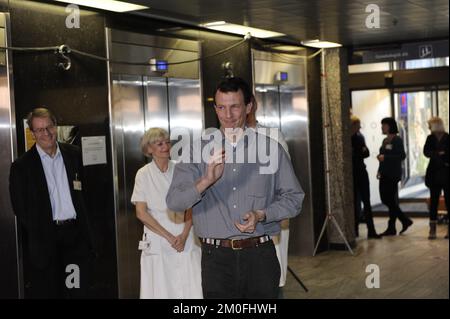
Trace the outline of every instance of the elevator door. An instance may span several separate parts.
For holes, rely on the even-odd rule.
[[[312,233],[312,209],[310,179],[309,142],[308,117],[308,108],[305,87],[296,85],[279,85],[255,84],[255,95],[258,105],[256,116],[257,120],[261,125],[280,129],[287,143],[295,172],[306,195],[303,204],[302,212],[299,217],[292,220],[290,227],[291,233],[289,241],[289,248],[290,254],[297,255],[308,255],[312,253],[312,249],[314,245]]]
[[[117,247],[119,282],[119,292],[121,298],[139,298],[140,252],[137,248],[142,235],[143,225],[136,217],[134,205],[130,201],[134,185],[134,179],[137,171],[149,161],[141,152],[140,141],[145,131],[152,127],[160,127],[172,132],[180,128],[189,132],[190,137],[197,131],[201,131],[203,126],[201,107],[200,80],[150,77],[146,76],[112,75],[112,103],[114,144],[113,146],[117,170],[117,181],[116,200],[117,212],[116,219]],[[179,139],[175,136],[172,144]]]
[[[16,219],[13,212],[9,196],[9,174],[12,161],[16,158],[17,154],[15,128],[14,96],[12,76],[12,51],[1,51],[0,54],[0,161],[0,271],[0,299],[14,299],[23,297],[23,284],[21,267],[20,244],[16,224]],[[10,25],[9,14],[0,12],[0,46],[6,47],[10,45],[10,33],[9,29]]]

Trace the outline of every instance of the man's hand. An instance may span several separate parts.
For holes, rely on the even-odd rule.
[[[221,149],[214,153],[210,158],[208,163],[207,168],[206,174],[197,181],[196,184],[197,191],[200,193],[204,192],[207,188],[213,184],[222,176],[224,170],[225,154],[225,149]]]
[[[220,149],[220,150],[214,153],[211,157],[207,166],[207,170],[205,178],[207,181],[211,183],[211,185],[215,183],[222,175],[224,170],[225,151],[224,149]]]
[[[255,231],[257,223],[264,220],[265,219],[265,215],[264,211],[260,210],[255,210],[257,211],[251,211],[245,214],[243,218],[243,220],[247,222],[246,223],[242,224],[235,222],[235,226],[243,233],[252,233]]]
[[[383,162],[385,158],[386,157],[382,154],[381,154],[377,156],[377,159],[381,162]]]

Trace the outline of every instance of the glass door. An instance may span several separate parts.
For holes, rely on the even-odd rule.
[[[366,143],[370,153],[370,157],[365,160],[365,162],[369,176],[371,201],[372,205],[376,205],[381,203],[378,187],[377,173],[379,165],[377,158],[378,152],[384,138],[381,129],[381,121],[384,117],[388,117],[392,115],[391,104],[391,95],[389,89],[381,89],[377,90],[366,90],[352,91],[352,113],[361,119],[361,133],[364,135]]]
[[[438,104],[437,111],[439,117],[441,117],[444,123],[445,128],[446,132],[449,132],[449,91],[448,89],[446,90],[440,90],[436,92],[438,92],[438,96],[437,100]]]
[[[394,106],[395,117],[399,125],[400,135],[403,139],[407,156],[403,166],[402,183],[400,194],[400,198],[422,198],[428,196],[428,191],[424,184],[424,177],[428,163],[428,159],[423,154],[423,150],[429,131],[427,121],[434,115],[436,115],[436,91],[417,91],[415,92],[408,92],[394,93]]]
[[[400,134],[404,142],[407,157],[403,164],[403,171],[399,194],[400,199],[424,199],[429,197],[429,192],[424,183],[424,177],[429,160],[423,154],[423,148],[427,137],[430,133],[427,122],[433,116],[438,116],[443,119],[447,133],[449,128],[449,90],[443,90],[419,88],[414,90],[409,89],[396,89],[394,93],[387,89],[352,91],[352,112],[361,119],[361,132],[365,136],[367,145],[370,151],[370,157],[365,161],[370,179],[372,205],[376,205],[381,203],[379,196],[376,174],[378,167],[378,162],[376,158],[379,148],[384,137],[381,133],[381,127],[380,122],[383,117],[393,116],[398,123]]]

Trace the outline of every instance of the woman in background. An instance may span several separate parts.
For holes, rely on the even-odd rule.
[[[378,172],[380,197],[383,204],[387,206],[389,210],[389,218],[387,230],[380,235],[385,236],[397,235],[396,226],[397,217],[402,223],[402,227],[400,234],[404,233],[413,223],[402,211],[399,205],[398,192],[398,184],[401,179],[402,171],[401,163],[406,159],[406,155],[402,138],[398,134],[398,127],[394,118],[388,117],[381,120],[382,128],[382,133],[387,136],[383,141],[377,158],[379,162],[379,167]]]
[[[430,159],[426,172],[425,181],[426,186],[430,189],[430,204],[429,208],[430,216],[430,224],[429,239],[436,239],[437,210],[440,196],[442,190],[444,191],[445,201],[447,212],[448,215],[449,201],[449,134],[445,130],[442,119],[438,117],[432,117],[428,122],[431,133],[427,138],[423,151],[424,155]],[[448,228],[446,237],[448,239]]]
[[[141,298],[187,299],[202,298],[201,273],[201,248],[195,241],[192,229],[192,211],[178,213],[171,211],[167,208],[165,199],[173,176],[175,162],[170,159],[170,142],[168,132],[160,128],[151,128],[144,135],[141,142],[141,148],[144,155],[152,158],[151,162],[140,169],[136,174],[134,190],[131,200],[136,208],[136,216],[144,225],[143,239],[139,244],[139,248],[142,252],[141,257],[141,277],[140,294]]]

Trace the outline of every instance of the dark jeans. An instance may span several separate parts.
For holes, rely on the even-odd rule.
[[[55,226],[56,233],[55,240],[55,244],[56,248],[55,253],[49,261],[48,266],[44,268],[38,268],[28,261],[24,267],[25,277],[26,283],[25,298],[58,298],[88,298],[91,265],[89,255],[90,251],[87,239],[83,237],[79,225],[77,223],[67,225]],[[69,288],[66,284],[66,280],[70,285],[76,282],[74,278],[77,272],[72,267],[66,270],[67,265],[74,265],[78,266],[79,272],[79,288]]]
[[[437,219],[437,210],[439,202],[440,195],[442,190],[444,191],[445,203],[447,211],[448,214],[448,212],[450,201],[449,199],[450,195],[449,191],[449,187],[448,183],[443,185],[432,185],[430,188],[430,220],[432,221],[436,221]]]
[[[276,299],[279,293],[280,267],[273,242],[270,241],[255,248],[247,248],[240,250],[234,250],[230,248],[217,247],[212,245],[202,244],[202,285],[204,298],[237,299],[268,299],[266,298]]]
[[[389,211],[389,228],[395,230],[395,226],[396,218],[398,218],[401,222],[403,224],[407,223],[409,219],[406,216],[402,211],[399,205],[398,190],[398,180],[387,177],[381,177],[379,181],[379,187],[380,195],[382,203],[388,207]]]

